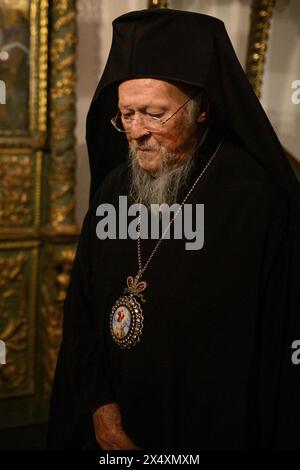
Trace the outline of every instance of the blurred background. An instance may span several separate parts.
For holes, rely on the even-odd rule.
[[[238,57],[280,140],[296,175],[300,176],[300,2],[295,0],[53,0],[0,0],[0,449],[44,449],[45,442],[49,397],[61,335],[62,309],[80,229],[88,204],[90,175],[85,139],[85,121],[90,102],[106,62],[111,42],[113,19],[129,11],[147,8],[170,8],[193,11],[215,16],[223,20]]]

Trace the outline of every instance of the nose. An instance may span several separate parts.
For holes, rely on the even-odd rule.
[[[132,120],[130,128],[128,133],[129,133],[130,138],[135,139],[139,139],[146,136],[149,136],[151,132],[145,127],[145,125],[144,120],[140,117],[136,117]]]

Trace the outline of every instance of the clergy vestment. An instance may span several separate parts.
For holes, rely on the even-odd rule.
[[[84,222],[65,304],[64,337],[59,356],[51,403],[49,431],[49,448],[89,448],[95,445],[92,423],[92,411],[104,404],[115,402],[119,403],[124,430],[137,445],[144,449],[178,450],[272,448],[299,448],[299,371],[291,359],[293,340],[299,339],[299,196],[299,187],[273,130],[239,65],[222,23],[214,18],[192,13],[164,10],[132,12],[115,20],[113,45],[108,62],[89,111],[87,133],[92,178],[90,206]],[[122,296],[127,277],[137,274],[137,241],[130,239],[99,239],[96,234],[98,205],[108,203],[118,207],[118,197],[128,195],[130,176],[126,136],[116,134],[109,121],[117,107],[117,86],[121,81],[138,77],[147,77],[177,81],[204,88],[212,105],[212,119],[207,137],[198,151],[188,185],[180,194],[180,202],[220,143],[221,147],[186,203],[204,204],[204,246],[199,250],[185,250],[185,239],[164,239],[142,277],[148,284],[145,293],[146,301],[143,307],[144,323],[140,341],[131,349],[122,348],[113,341],[110,330],[110,312],[116,300]],[[143,263],[147,260],[157,240],[141,240]]]

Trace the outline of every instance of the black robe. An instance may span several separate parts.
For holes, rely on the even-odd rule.
[[[96,209],[100,203],[111,203],[118,207],[118,196],[127,195],[130,171],[126,163],[121,164],[108,175],[94,196],[84,222],[65,304],[64,337],[59,356],[51,403],[48,444],[50,448],[91,448],[95,445],[91,417],[95,407],[115,401],[120,405],[123,427],[133,441],[143,449],[178,450],[272,448],[299,448],[299,369],[291,360],[291,340],[299,339],[299,325],[294,324],[290,312],[296,309],[297,292],[291,284],[291,244],[294,234],[289,222],[292,210],[288,195],[275,183],[266,170],[238,145],[225,139],[221,149],[187,202],[205,204],[204,247],[197,251],[185,250],[185,240],[164,240],[143,275],[148,284],[145,294],[144,327],[140,342],[130,350],[123,350],[113,342],[109,330],[109,316],[112,305],[123,293],[127,276],[137,274],[137,246],[134,240],[99,240],[96,235]],[[189,183],[193,182],[212,154],[221,138],[219,134],[211,131],[199,152]],[[142,259],[144,263],[157,240],[142,240]]]

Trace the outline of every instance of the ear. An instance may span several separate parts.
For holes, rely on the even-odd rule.
[[[203,112],[202,113],[198,115],[197,120],[197,122],[201,123],[202,122],[206,121],[207,118],[206,113],[205,111]]]

